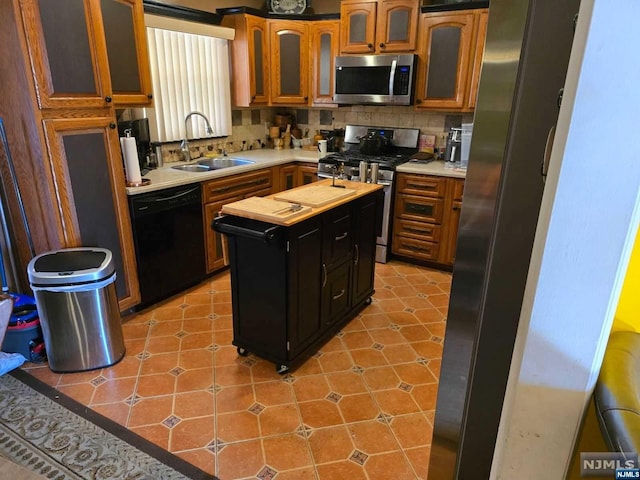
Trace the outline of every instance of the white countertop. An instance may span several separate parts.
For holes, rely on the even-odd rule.
[[[205,172],[184,172],[170,167],[186,163],[187,162],[173,162],[160,168],[149,171],[143,178],[150,180],[150,184],[138,187],[126,187],[127,195],[134,195],[193,183],[197,183],[209,180],[271,167],[296,161],[309,162],[319,162],[318,152],[299,149],[285,149],[281,150],[267,149],[231,153],[228,157],[251,160],[253,164],[231,167]],[[434,161],[424,164],[409,162],[399,165],[396,170],[397,172],[462,178],[466,178],[466,169],[452,168],[445,168],[445,161]]]
[[[428,175],[453,177],[456,178],[466,178],[466,169],[445,167],[445,161],[434,161],[424,164],[412,162],[407,162],[396,167],[396,171],[402,173],[408,173]]]
[[[135,195],[192,183],[196,183],[209,180],[271,167],[296,161],[311,162],[318,162],[318,152],[299,149],[285,149],[281,150],[267,149],[230,153],[229,158],[235,158],[251,160],[256,163],[241,166],[231,167],[205,172],[185,172],[171,168],[172,166],[183,164],[188,162],[173,162],[160,168],[149,171],[143,178],[150,180],[150,184],[138,187],[126,187],[127,195]]]

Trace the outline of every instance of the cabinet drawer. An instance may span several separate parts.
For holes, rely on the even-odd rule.
[[[400,236],[412,238],[423,241],[436,242],[440,242],[442,226],[439,225],[421,222],[398,219],[395,225],[395,233]]]
[[[392,246],[392,250],[394,254],[402,255],[430,261],[438,261],[439,244],[433,242],[423,241],[398,235],[394,235]]]
[[[334,209],[323,221],[324,238],[323,255],[323,260],[329,269],[349,257],[351,253],[352,235],[352,222],[351,211],[348,205]]]
[[[273,182],[271,168],[254,172],[209,181],[203,184],[203,202],[208,203],[233,196],[250,196],[259,191],[271,190]]]
[[[452,199],[455,201],[457,200],[461,201],[463,197],[464,185],[464,181],[462,180],[455,180],[454,182]]]
[[[436,197],[444,197],[446,186],[446,178],[442,177],[438,177],[421,175],[400,174],[398,180],[398,192],[406,194],[413,195]]]
[[[405,195],[399,195],[396,204],[396,217],[400,219],[434,223],[440,224],[442,222],[444,206],[442,199]]]

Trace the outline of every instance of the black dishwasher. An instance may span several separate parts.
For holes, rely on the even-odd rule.
[[[141,296],[141,302],[136,308],[140,309],[165,298],[198,283],[206,277],[206,260],[200,184],[172,188],[130,196],[129,201]]]

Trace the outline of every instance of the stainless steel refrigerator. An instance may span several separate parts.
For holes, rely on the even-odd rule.
[[[429,479],[489,479],[495,445],[544,185],[543,166],[547,144],[551,145],[553,127],[556,122],[571,49],[579,0],[490,0],[489,20],[467,173],[449,307],[429,469]]]

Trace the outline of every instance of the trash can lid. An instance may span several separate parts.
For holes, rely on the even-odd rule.
[[[111,251],[107,249],[94,247],[81,247],[77,248],[70,248],[44,253],[35,257],[29,262],[27,270],[29,281],[34,285],[63,285],[92,282],[101,280],[111,275],[115,270]]]

